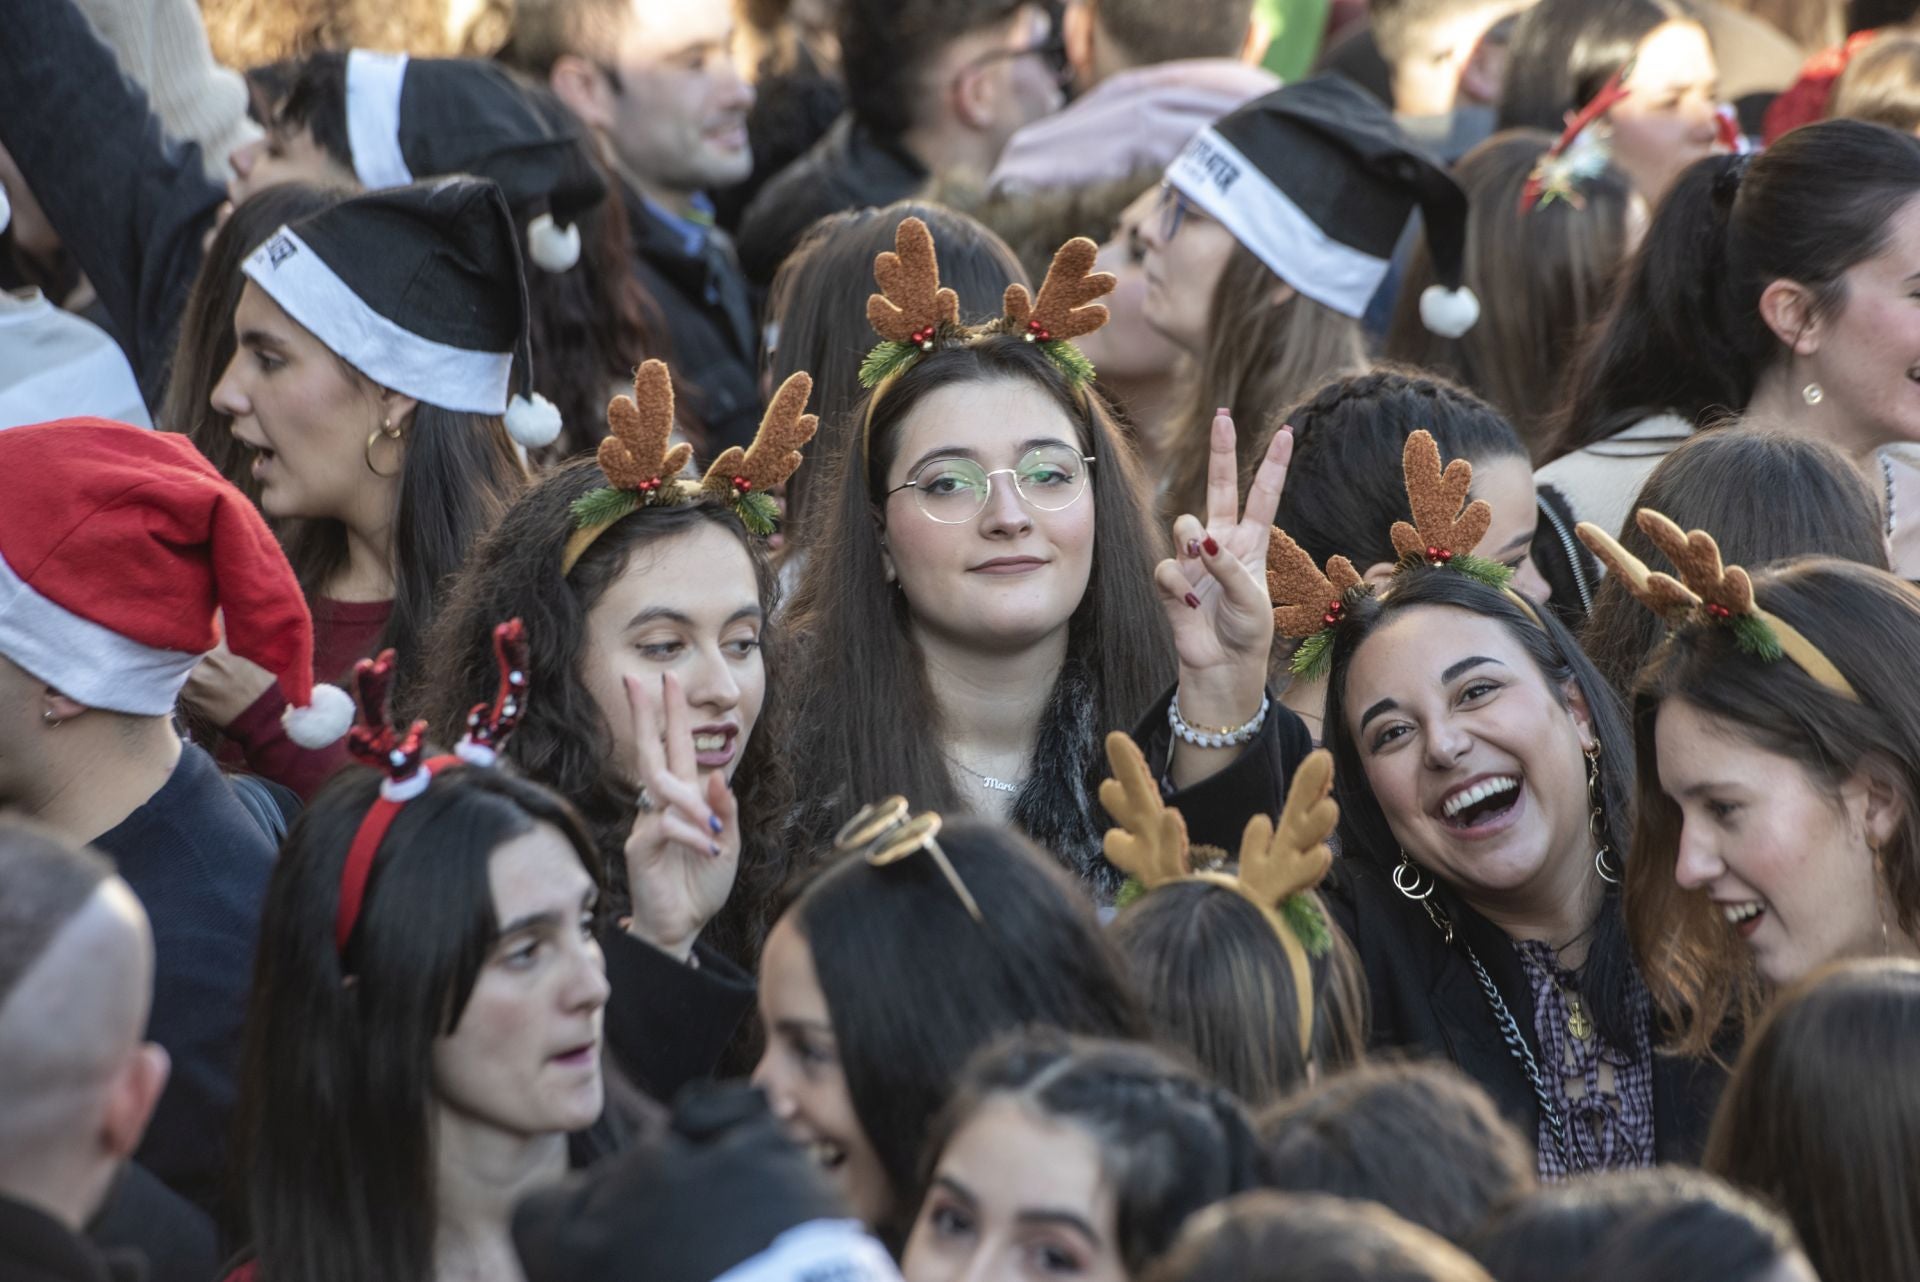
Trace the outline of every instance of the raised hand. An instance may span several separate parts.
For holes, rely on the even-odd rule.
[[[717,771],[701,781],[693,742],[691,709],[676,677],[662,677],[658,714],[640,678],[628,676],[625,680],[645,805],[638,812],[624,848],[633,912],[629,933],[683,961],[687,959],[703,926],[724,906],[736,878],[742,844],[737,803],[724,775]]]

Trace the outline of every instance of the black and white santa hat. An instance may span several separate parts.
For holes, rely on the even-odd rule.
[[[1436,334],[1458,338],[1479,320],[1479,300],[1462,283],[1467,206],[1466,195],[1441,165],[1404,135],[1384,106],[1343,76],[1322,75],[1280,88],[1201,129],[1167,170],[1166,181],[1227,229],[1284,281],[1306,296],[1349,317],[1360,318],[1387,276],[1392,253],[1415,207],[1421,211],[1437,280],[1419,300],[1423,323]]]
[[[499,187],[490,180],[461,176],[359,195],[277,230],[242,264],[245,275],[328,348],[378,385],[448,410],[502,416],[514,441],[533,449],[555,440],[561,425],[557,409],[532,390],[526,285],[513,220]],[[519,390],[513,388],[516,358],[521,372]]]
[[[427,59],[356,49],[346,54],[345,87],[347,137],[357,178],[369,191],[404,186],[421,178],[464,173],[490,178],[500,185],[509,206],[527,222],[528,257],[546,272],[566,271],[577,263],[581,249],[576,219],[608,196],[606,185],[591,159],[576,121],[546,90],[519,81],[495,63],[474,59]]]

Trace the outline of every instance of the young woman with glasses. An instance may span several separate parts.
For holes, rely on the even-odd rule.
[[[1177,789],[1201,789],[1188,813],[1200,822],[1218,807],[1215,789],[1246,789],[1275,812],[1287,772],[1309,747],[1304,728],[1263,691],[1273,623],[1263,575],[1267,539],[1292,442],[1281,433],[1261,467],[1243,516],[1237,500],[1233,421],[1222,413],[1213,423],[1214,476],[1203,516],[1183,515],[1172,529],[1179,559],[1161,561],[1135,456],[1099,397],[1049,357],[1066,342],[1024,341],[1024,330],[1004,319],[971,330],[947,322],[902,371],[879,383],[857,412],[862,423],[821,499],[809,561],[787,623],[810,679],[797,694],[790,753],[807,836],[827,838],[865,801],[902,793],[916,806],[1009,819],[1109,901],[1121,882],[1099,852],[1106,822],[1093,799],[1104,770],[1101,737],[1141,719],[1149,759]],[[1172,724],[1166,689],[1177,675],[1179,729]],[[1195,838],[1224,846],[1237,844],[1237,832]]]

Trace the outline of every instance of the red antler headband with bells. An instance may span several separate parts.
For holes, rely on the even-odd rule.
[[[500,680],[494,701],[475,705],[467,716],[467,731],[452,753],[423,761],[426,722],[417,720],[403,731],[391,723],[388,705],[394,665],[393,649],[355,664],[353,679],[362,720],[350,733],[347,747],[354,757],[385,772],[378,796],[359,825],[343,866],[335,929],[336,949],[343,956],[363,908],[366,889],[379,847],[405,803],[424,794],[436,772],[457,765],[494,766],[501,746],[523,716],[528,685],[528,648],[523,622],[516,618],[500,624],[493,630],[493,643]]]
[[[1519,207],[1521,215],[1559,200],[1578,210],[1585,208],[1579,187],[1602,174],[1611,162],[1611,147],[1603,135],[1593,128],[1615,105],[1632,94],[1623,82],[1632,72],[1631,60],[1614,73],[1592,100],[1570,121],[1561,135],[1535,165],[1524,184]]]

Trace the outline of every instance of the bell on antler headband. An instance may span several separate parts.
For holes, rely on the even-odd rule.
[[[1524,185],[1520,202],[1522,215],[1560,200],[1577,210],[1585,208],[1581,187],[1601,175],[1611,162],[1611,148],[1604,134],[1593,127],[1619,102],[1632,93],[1623,83],[1631,71],[1631,61],[1614,74],[1590,102],[1569,123],[1561,135],[1535,165]]]
[[[803,413],[812,389],[811,376],[802,370],[787,378],[769,404],[756,437],[748,449],[732,446],[715,459],[699,482],[679,476],[693,454],[689,444],[670,445],[674,422],[674,398],[667,365],[654,358],[641,365],[635,374],[632,395],[613,398],[607,412],[609,435],[599,446],[597,460],[610,485],[587,493],[571,505],[576,528],[563,553],[561,575],[569,574],[587,549],[613,524],[643,508],[673,506],[705,493],[725,501],[753,535],[773,534],[779,514],[773,493],[803,462],[798,450],[815,436],[818,416]]]
[[[936,839],[943,822],[936,812],[913,815],[905,798],[894,796],[865,807],[843,826],[835,839],[835,856],[861,857],[872,867],[887,867],[923,851],[933,860],[974,922],[984,923],[979,906]]]
[[[1716,542],[1705,530],[1685,531],[1658,511],[1642,508],[1636,514],[1636,524],[1679,571],[1680,578],[1652,570],[1603,530],[1589,522],[1578,525],[1575,532],[1637,600],[1676,629],[1690,625],[1729,627],[1740,650],[1769,663],[1786,656],[1823,687],[1855,703],[1860,697],[1839,669],[1799,630],[1756,604],[1750,577],[1742,567],[1724,565]]]
[[[1322,748],[1308,755],[1296,770],[1278,823],[1256,815],[1244,830],[1236,874],[1194,871],[1183,815],[1166,806],[1139,747],[1123,732],[1112,732],[1105,741],[1112,776],[1100,785],[1101,806],[1122,825],[1106,833],[1103,846],[1108,861],[1128,875],[1137,896],[1176,881],[1198,881],[1232,890],[1253,903],[1267,917],[1288,956],[1297,995],[1300,1047],[1303,1058],[1310,1054],[1314,1005],[1310,958],[1324,957],[1331,948],[1330,930],[1319,906],[1309,894],[1328,872],[1333,858],[1326,841],[1338,825],[1339,807],[1331,800],[1332,756]]]
[[[1092,272],[1099,246],[1084,237],[1070,240],[1057,251],[1037,297],[1030,296],[1024,284],[1009,284],[1003,297],[1003,315],[983,325],[965,328],[959,324],[959,301],[953,289],[941,287],[933,237],[923,220],[908,216],[897,226],[895,250],[877,254],[873,273],[882,292],[869,297],[867,308],[868,321],[881,340],[865,358],[859,375],[862,385],[874,390],[867,416],[889,383],[937,347],[972,344],[997,336],[1017,336],[1036,344],[1078,390],[1095,376],[1092,364],[1071,340],[1101,328],[1109,318],[1108,308],[1094,301],[1115,289],[1116,279],[1111,273]]]
[[[417,720],[403,731],[391,722],[388,704],[394,665],[393,649],[356,663],[353,682],[362,720],[349,735],[348,748],[353,757],[384,772],[378,797],[360,822],[343,866],[335,929],[336,949],[343,957],[364,905],[366,890],[381,842],[405,803],[425,793],[435,772],[462,764],[489,767],[497,763],[499,749],[523,716],[529,680],[528,650],[523,623],[517,618],[497,625],[492,634],[500,681],[494,702],[477,704],[467,716],[468,731],[450,754],[423,760],[426,722]]]

